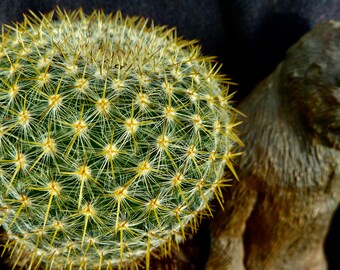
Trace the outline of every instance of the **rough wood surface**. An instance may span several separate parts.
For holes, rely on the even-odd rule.
[[[305,36],[288,51],[286,58],[268,78],[261,83],[240,105],[240,110],[248,116],[241,128],[241,137],[245,144],[244,153],[240,159],[238,171],[240,182],[233,188],[227,190],[225,196],[225,211],[218,214],[211,225],[211,253],[206,269],[259,270],[271,269],[282,270],[326,270],[327,266],[323,251],[323,244],[332,216],[340,202],[340,22],[331,21],[317,27]]]

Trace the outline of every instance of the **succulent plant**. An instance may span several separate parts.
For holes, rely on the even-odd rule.
[[[226,183],[225,168],[234,173],[232,159],[236,154],[233,150],[235,143],[240,143],[234,131],[236,110],[231,106],[229,90],[230,81],[219,73],[219,66],[212,57],[203,57],[195,41],[188,41],[178,38],[175,30],[157,26],[140,17],[125,18],[119,13],[107,15],[98,10],[87,16],[80,10],[68,13],[59,9],[54,13],[42,16],[32,13],[24,18],[24,22],[3,28],[0,50],[0,221],[9,238],[4,247],[18,261],[29,253],[27,268],[42,266],[53,269],[75,268],[86,269],[137,267],[143,259],[149,269],[150,256],[157,247],[166,255],[173,243],[185,237],[187,228],[195,230],[200,217],[205,213],[210,214],[209,202],[214,196],[221,201],[221,189]]]

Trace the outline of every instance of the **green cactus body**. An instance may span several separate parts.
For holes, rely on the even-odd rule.
[[[2,35],[0,51],[0,221],[8,236],[4,249],[12,251],[18,259],[30,252],[27,269],[43,265],[48,268],[65,269],[94,269],[122,267],[137,267],[143,257],[148,268],[151,253],[159,246],[165,255],[174,239],[184,238],[186,227],[195,230],[199,215],[210,211],[207,203],[216,195],[221,200],[220,188],[227,183],[224,174],[225,166],[232,170],[232,147],[238,140],[233,130],[234,109],[230,106],[228,90],[230,82],[218,73],[218,66],[211,57],[203,57],[195,43],[176,38],[176,31],[147,24],[147,20],[135,18],[123,18],[121,14],[105,15],[99,11],[87,16],[80,10],[72,13],[57,10],[58,20],[52,20],[52,13],[42,17],[33,14],[22,23],[6,27]]]

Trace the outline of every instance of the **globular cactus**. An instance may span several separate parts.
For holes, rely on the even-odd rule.
[[[65,269],[89,269],[137,267],[143,258],[148,269],[152,252],[159,247],[166,255],[173,240],[184,238],[188,227],[195,231],[199,216],[210,211],[208,203],[214,196],[221,200],[221,187],[226,185],[225,167],[234,173],[232,163],[234,143],[239,141],[234,131],[234,110],[230,104],[229,80],[218,73],[219,67],[211,57],[204,57],[195,43],[177,38],[176,32],[138,18],[123,18],[121,13],[107,15],[96,11],[87,17],[81,10],[69,13],[57,9],[57,21],[52,13],[42,16],[32,14],[21,23],[5,27],[2,34],[0,53],[0,189],[1,223],[9,238],[3,249],[9,250],[17,262],[29,253],[28,269],[44,265],[48,268]]]

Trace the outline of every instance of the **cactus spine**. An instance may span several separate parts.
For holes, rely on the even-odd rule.
[[[144,258],[148,269],[151,252],[160,246],[165,254],[174,239],[185,238],[185,228],[196,229],[199,215],[210,212],[208,202],[215,196],[221,201],[220,188],[225,185],[224,170],[227,164],[232,173],[233,144],[240,142],[234,132],[234,109],[230,106],[229,81],[218,73],[219,67],[212,58],[202,56],[195,43],[177,38],[176,32],[138,18],[123,18],[121,13],[106,15],[98,10],[87,16],[80,10],[69,13],[57,9],[57,21],[53,13],[40,17],[33,13],[21,23],[6,27],[2,34],[0,54],[0,220],[9,237],[4,249],[12,250],[19,259],[29,252],[28,268],[33,268],[41,264],[54,269],[96,269],[132,266],[137,268],[140,260]]]

